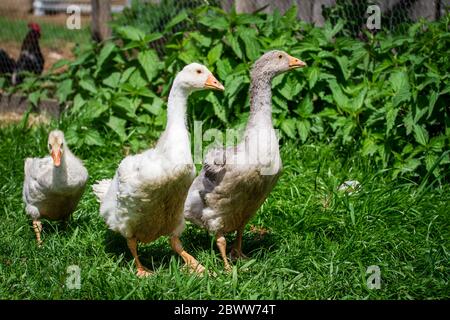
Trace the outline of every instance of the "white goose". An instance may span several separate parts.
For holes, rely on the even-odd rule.
[[[195,176],[195,170],[191,154],[189,133],[186,124],[186,111],[188,95],[193,91],[207,88],[223,90],[223,87],[206,67],[196,63],[192,63],[179,72],[175,79],[168,98],[167,125],[155,148],[136,155],[126,157],[120,164],[112,180],[103,180],[94,185],[94,192],[101,203],[100,212],[111,230],[121,233],[127,240],[128,246],[134,258],[138,276],[146,276],[151,273],[141,264],[137,252],[137,241],[147,243],[155,240],[161,236],[170,236],[171,247],[180,255],[191,270],[198,272],[204,272],[204,267],[199,264],[196,259],[183,250],[179,237],[184,228],[183,205],[189,188]]]
[[[213,149],[206,155],[202,170],[190,188],[185,205],[184,214],[186,219],[205,228],[210,232],[216,235],[216,241],[225,265],[225,269],[229,271],[230,267],[226,255],[226,241],[223,234],[237,230],[237,237],[235,245],[231,253],[233,257],[246,257],[242,252],[242,237],[245,226],[248,221],[255,213],[264,201],[276,183],[282,168],[278,142],[272,122],[271,93],[271,80],[277,75],[283,72],[307,65],[302,61],[295,58],[282,51],[270,51],[258,59],[253,66],[251,74],[250,97],[250,114],[244,137],[237,146],[224,149]]]
[[[55,130],[50,132],[48,139],[48,146],[51,156],[43,158],[26,158],[24,169],[25,176],[23,188],[23,200],[25,204],[25,211],[33,220],[33,228],[35,232],[38,245],[42,245],[40,233],[42,229],[41,218],[46,218],[52,220],[67,220],[75,209],[84,191],[88,177],[88,173],[81,160],[74,156],[66,145],[63,132]]]

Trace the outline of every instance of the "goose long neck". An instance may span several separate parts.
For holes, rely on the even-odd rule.
[[[168,99],[167,116],[167,124],[164,132],[158,142],[157,148],[167,155],[167,157],[180,164],[192,164],[192,158],[190,150],[190,142],[189,133],[187,127],[186,110],[187,112],[187,102],[189,94],[189,91],[178,85],[176,80],[175,80]]]
[[[63,151],[61,157],[60,164],[58,167],[54,166],[53,169],[53,182],[56,184],[60,183],[64,183],[66,182],[68,178],[67,173],[67,162],[68,154],[71,151],[64,146]]]
[[[254,128],[262,127],[265,128],[273,128],[272,119],[272,105],[271,78],[263,75],[259,76],[253,77],[250,87],[250,113],[248,123],[246,129],[247,133]]]
[[[169,95],[168,102],[167,117],[167,121],[166,132],[170,128],[174,126],[180,128],[186,128],[186,114],[188,94],[187,90],[183,89],[182,87],[178,86],[176,82],[175,82],[173,87]]]

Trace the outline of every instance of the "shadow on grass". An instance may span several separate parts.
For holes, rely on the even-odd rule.
[[[242,247],[243,252],[250,258],[259,251],[263,251],[264,253],[276,251],[278,245],[277,236],[270,232],[261,235],[256,233],[246,231],[243,236]],[[181,238],[183,245],[187,252],[212,249],[218,252],[214,235],[211,235],[205,230],[192,225],[188,227],[187,226]],[[229,253],[234,243],[236,237],[234,232],[226,235],[227,243],[227,252]]]
[[[69,226],[72,222],[70,218],[67,220],[50,220],[44,218],[40,219],[42,225],[41,237],[45,242],[45,238],[55,235],[68,235],[72,230],[72,226]],[[28,223],[31,234],[35,238],[34,230],[33,230],[31,218]]]
[[[154,242],[143,244],[145,243],[138,243],[138,254],[140,260],[144,266],[151,270],[161,269],[165,269],[169,267],[170,257],[177,254],[173,251],[172,251],[167,237],[161,237]],[[106,232],[104,243],[106,252],[112,254],[118,258],[123,255],[124,259],[123,260],[125,264],[133,261],[133,257],[129,249],[125,238],[121,235],[108,229]]]
[[[161,237],[155,241],[147,244],[139,243],[138,248],[138,254],[142,264],[151,270],[164,269],[168,269],[170,264],[171,257],[174,256],[178,259],[182,259],[171,249],[168,237]],[[209,235],[205,230],[193,226],[189,226],[182,235],[181,239],[184,249],[195,257],[201,251],[209,251],[212,247],[215,252],[219,253],[215,243],[214,236]],[[275,234],[269,232],[262,235],[249,232],[245,232],[243,238],[243,251],[250,258],[276,251],[279,243]],[[123,267],[133,261],[133,257],[127,245],[126,239],[121,235],[108,229],[105,234],[104,242],[106,252],[112,254],[118,259],[123,255]],[[231,249],[235,236],[227,234],[228,248],[228,253]]]

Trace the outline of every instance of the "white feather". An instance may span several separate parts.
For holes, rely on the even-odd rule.
[[[96,182],[93,186],[92,185],[93,191],[97,199],[97,201],[101,203],[109,188],[111,183],[112,179],[105,179],[97,181]]]

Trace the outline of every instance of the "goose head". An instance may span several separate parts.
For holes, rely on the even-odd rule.
[[[64,147],[65,141],[63,132],[59,130],[54,130],[50,132],[48,139],[48,146],[50,154],[53,160],[54,165],[55,167],[59,167],[61,163],[61,159],[63,155],[64,151]]]
[[[304,67],[306,66],[306,63],[299,59],[291,56],[283,51],[277,50],[273,50],[268,52],[263,55],[254,63],[251,74],[252,77],[263,76],[267,77],[271,79],[277,75],[292,69]]]
[[[192,63],[185,66],[178,74],[174,82],[179,86],[185,89],[189,92],[194,91],[205,89],[224,90],[224,87],[204,65],[197,63]]]

